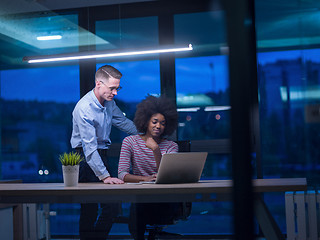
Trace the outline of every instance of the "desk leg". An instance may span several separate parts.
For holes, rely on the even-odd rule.
[[[13,239],[15,240],[19,240],[23,239],[23,208],[22,204],[18,204],[18,205],[13,206]]]
[[[23,204],[23,231],[24,237],[23,239],[27,240],[36,239],[40,239],[38,238],[37,221],[37,213],[36,208],[37,210],[37,205],[28,203],[29,204]]]
[[[262,198],[260,194],[255,197],[255,215],[258,221],[263,234],[266,239],[271,240],[285,240],[285,239],[278,226],[273,217],[269,211]]]

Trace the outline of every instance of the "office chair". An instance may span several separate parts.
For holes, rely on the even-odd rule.
[[[157,239],[157,237],[165,236],[166,237],[177,238],[181,237],[181,234],[165,232],[163,229],[169,225],[173,225],[180,221],[181,220],[187,220],[191,214],[192,204],[191,202],[181,202],[179,205],[178,214],[171,220],[165,223],[158,224],[152,223],[154,224],[147,225],[148,239],[149,240],[153,240]],[[191,143],[188,139],[183,141],[176,141],[176,144],[177,142],[179,148],[179,152],[190,152],[191,147]]]

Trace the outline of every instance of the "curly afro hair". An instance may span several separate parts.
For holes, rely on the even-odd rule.
[[[165,117],[166,122],[166,126],[164,131],[161,137],[170,135],[176,130],[178,122],[178,115],[175,104],[168,98],[163,96],[158,97],[152,96],[148,96],[138,104],[134,119],[134,123],[138,131],[144,135],[147,131],[148,125],[152,115],[159,113]]]

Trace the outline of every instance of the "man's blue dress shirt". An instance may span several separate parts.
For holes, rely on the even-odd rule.
[[[73,128],[71,140],[71,144],[72,148],[82,147],[88,164],[100,180],[110,176],[110,175],[102,161],[98,152],[97,149],[108,149],[111,144],[110,135],[112,125],[125,132],[130,135],[137,134],[136,128],[132,121],[125,117],[122,111],[117,106],[114,100],[110,101],[105,101],[103,107],[99,102],[95,95],[93,89],[78,101],[72,114],[73,116]]]

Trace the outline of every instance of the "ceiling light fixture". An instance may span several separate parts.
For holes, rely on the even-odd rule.
[[[62,38],[62,36],[60,35],[53,35],[49,36],[41,36],[37,37],[37,40],[41,41],[52,40],[58,40]]]
[[[127,51],[121,52],[100,51],[88,52],[82,52],[70,54],[64,54],[52,55],[32,57],[24,57],[23,60],[29,63],[34,63],[53,62],[62,61],[79,60],[99,58],[104,58],[122,56],[144,55],[148,54],[165,53],[176,52],[189,51],[193,50],[192,44],[190,44],[186,47],[164,47],[156,49],[138,50]]]
[[[208,106],[206,107],[205,107],[204,111],[208,112],[209,111],[221,111],[230,110],[231,108],[231,106]]]
[[[196,112],[200,110],[200,107],[191,107],[189,108],[178,108],[177,111],[180,112]]]

